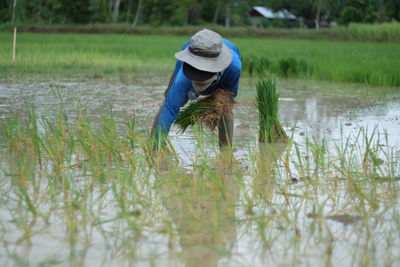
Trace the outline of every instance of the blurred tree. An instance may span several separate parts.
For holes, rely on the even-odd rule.
[[[292,13],[299,17],[301,17],[305,20],[305,24],[308,26],[312,26],[315,22],[316,7],[315,3],[316,4],[318,0],[299,0],[295,1],[287,0],[269,0],[268,3],[270,3],[270,8],[271,8],[275,10],[286,9]]]
[[[92,13],[90,10],[90,0],[82,0],[78,1],[68,0],[61,0],[63,1],[55,0],[61,2],[60,12],[63,17],[63,21],[69,23],[87,23],[91,21]]]
[[[201,6],[201,19],[202,23],[211,23],[216,24],[220,22],[219,20],[221,16],[221,9],[223,5],[225,0],[198,0],[197,2],[202,5]]]
[[[32,16],[33,21],[39,23],[46,23],[50,24],[57,23],[66,23],[64,13],[62,9],[62,3],[58,0],[33,0],[29,1],[25,0],[27,1],[27,7],[28,11]]]
[[[384,5],[386,9],[387,14],[389,18],[395,20],[400,21],[400,0],[384,0]]]
[[[339,22],[346,25],[352,22],[373,22],[373,10],[372,5],[370,0],[346,0],[345,5],[341,13]]]
[[[175,5],[175,9],[171,18],[171,23],[174,25],[186,25],[190,23],[193,24],[201,17],[201,5],[195,0],[178,0],[180,1],[175,1],[176,7]]]
[[[225,26],[226,28],[230,28],[231,9],[231,7],[233,3],[229,1],[225,3]]]
[[[106,22],[110,20],[110,16],[108,8],[108,1],[110,0],[89,0],[89,5],[88,9],[91,14],[90,21],[91,22]]]
[[[17,0],[13,0],[13,4],[12,11],[13,9],[12,14],[12,23],[14,26],[15,22],[16,8]]]
[[[9,22],[11,19],[11,10],[10,1],[6,0],[0,0],[0,22]]]
[[[318,28],[321,20],[338,20],[345,24],[351,22],[383,22],[393,20],[400,20],[400,0],[272,0],[145,0],[23,0],[0,0],[0,22],[45,23],[90,23],[94,22],[109,23],[116,23],[120,21],[132,22],[132,27],[137,26],[139,19],[142,24],[157,25],[184,25],[188,24],[195,25],[208,23],[225,25],[226,27],[250,24],[249,13],[252,7],[256,5],[266,6],[275,10],[280,9],[286,9],[305,20],[306,25]]]
[[[343,8],[344,2],[346,0],[329,0],[325,2],[326,8],[325,12],[326,11],[325,15],[331,20],[335,20],[336,21],[340,16],[341,12]]]
[[[171,18],[173,17],[174,13],[177,8],[177,1],[169,0],[147,0],[143,2],[143,7],[142,11],[144,22],[150,25],[157,26],[163,25],[167,25],[171,23]]]
[[[132,27],[136,27],[137,24],[141,16],[142,2],[142,0],[138,0],[137,3],[135,18],[132,24]]]
[[[121,2],[121,0],[114,0],[113,3],[113,9],[112,18],[111,22],[113,23],[117,23],[119,15],[119,10]]]
[[[388,13],[387,7],[384,0],[373,0],[372,4],[374,12],[374,21],[380,23],[390,21],[390,19]]]
[[[204,8],[203,4],[197,1],[194,1],[194,4],[189,8],[188,15],[188,23],[194,25],[204,24],[205,20],[204,22],[203,13],[204,15],[203,8]]]
[[[223,0],[218,0],[215,10],[212,21],[212,24],[217,24],[219,14],[220,14],[221,7],[223,3]]]

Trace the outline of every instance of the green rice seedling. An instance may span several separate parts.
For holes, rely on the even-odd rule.
[[[13,194],[15,194],[19,200],[18,205],[21,210],[26,210],[35,217],[39,214],[36,207],[34,199],[31,194],[32,190],[31,189],[32,185],[35,185],[37,176],[37,155],[34,146],[32,136],[32,130],[27,127],[23,129],[22,126],[21,119],[18,118],[10,120],[9,124],[5,127],[6,131],[6,135],[9,143],[6,149],[9,156],[7,158],[7,168],[4,172],[6,176],[10,178]],[[24,236],[29,236],[29,230],[25,228],[24,232],[25,232]]]
[[[311,139],[307,138],[306,143],[307,151],[309,151],[310,155],[308,156],[306,160],[308,166],[308,172],[307,177],[311,179],[312,178],[316,178],[324,175],[328,174],[323,172],[327,170],[326,166],[327,162],[326,161],[326,157],[327,147],[326,140],[319,141],[319,142],[314,138]],[[314,168],[311,174],[311,169],[310,171],[311,165]],[[313,159],[313,162],[310,162],[310,159]]]
[[[55,172],[60,178],[63,171],[71,164],[73,151],[74,151],[74,141],[71,132],[72,130],[66,120],[65,114],[61,112],[58,112],[54,120],[47,120],[41,123],[44,130],[44,133],[40,140],[41,140],[41,147],[46,155],[48,160],[53,163],[52,164]]]
[[[176,165],[179,160],[179,158],[175,150],[173,145],[171,143],[170,139],[161,132],[159,132],[158,138],[154,135],[147,134],[138,136],[137,141],[141,149],[144,154],[144,158],[149,166],[155,167],[156,171],[164,171],[172,166]]]
[[[360,40],[364,39],[373,40],[381,42],[385,41],[394,42],[398,42],[398,38],[400,34],[400,23],[394,21],[392,22],[375,24],[371,24],[351,23],[347,26],[345,30],[351,32],[352,37],[356,40]],[[339,30],[344,31],[344,29],[339,28]]]
[[[279,62],[279,68],[281,75],[285,76],[283,77],[288,77],[288,74],[290,66],[288,61],[284,59],[281,59]]]
[[[29,137],[31,138],[34,150],[35,157],[36,157],[38,161],[40,166],[42,165],[41,162],[40,140],[40,139],[38,131],[37,120],[36,112],[34,108],[31,108],[29,119],[29,127],[31,136]]]
[[[262,76],[266,74],[269,70],[271,65],[271,61],[266,57],[258,57],[251,55],[247,57],[242,57],[242,60],[243,70],[247,70],[248,73],[250,77],[252,77],[255,72],[258,76]]]
[[[207,140],[206,139],[207,137],[202,129],[200,125],[196,125],[193,130],[194,136],[196,143],[195,153],[193,163],[193,167],[199,175],[200,177],[204,176],[207,171],[211,168],[209,160],[211,157],[211,153],[212,151],[207,150],[206,147]]]
[[[76,121],[77,140],[83,153],[79,153],[79,156],[83,154],[83,158],[93,175],[93,177],[97,178],[100,182],[105,182],[107,167],[110,166],[110,162],[108,159],[112,156],[111,151],[108,155],[103,145],[114,141],[108,142],[102,139],[103,137],[99,136],[93,126],[89,121],[87,116],[84,111],[79,111],[77,122]]]
[[[298,62],[298,73],[301,73],[307,75],[309,71],[309,66],[308,62],[304,59],[300,59]]]
[[[188,127],[199,123],[203,125],[212,130],[214,130],[219,123],[222,117],[231,113],[233,108],[234,102],[233,97],[233,93],[222,89],[217,89],[210,97],[203,98],[191,103],[188,107],[182,110],[179,114],[174,124],[178,126],[179,130],[183,133]]]
[[[279,121],[278,111],[279,107],[278,99],[278,95],[276,92],[276,81],[272,78],[261,78],[256,86],[256,105],[259,112],[259,142],[264,143],[271,143],[286,142],[288,138]]]
[[[255,157],[256,165],[256,173],[252,182],[252,188],[254,195],[258,200],[261,200],[265,203],[269,203],[273,197],[273,186],[276,182],[276,180],[279,175],[276,169],[281,159],[283,153],[285,149],[286,144],[280,143],[260,143],[258,147],[259,150]]]
[[[242,70],[247,72],[251,78],[253,71],[254,66],[254,61],[255,57],[253,56],[249,56],[249,57],[242,55],[241,59],[242,61]]]
[[[125,138],[125,142],[121,139],[122,146],[120,146],[121,152],[122,152],[122,156],[124,160],[128,161],[131,167],[131,171],[134,172],[138,168],[136,159],[135,154],[137,150],[139,147],[138,143],[139,137],[138,133],[136,129],[136,120],[134,117],[133,119],[127,120],[124,124],[127,132]]]
[[[197,123],[201,114],[202,114],[211,108],[211,104],[204,99],[201,99],[197,101],[192,103],[188,107],[181,111],[180,112],[174,124],[177,125],[181,133],[185,132],[188,127],[193,125]]]
[[[11,154],[11,155],[18,152],[19,148],[19,141],[20,141],[22,137],[21,126],[21,122],[20,118],[16,117],[17,118],[8,119],[3,129],[3,133],[7,142],[7,147],[6,145],[7,152]]]
[[[296,75],[298,71],[298,62],[295,58],[291,57],[290,58],[282,59],[279,61],[280,73],[285,77],[291,76],[292,75]]]
[[[137,119],[133,118],[124,122],[127,129],[127,136],[126,136],[128,140],[130,148],[134,150],[137,146],[137,138],[138,138],[136,130],[136,120]]]
[[[263,76],[264,75],[268,72],[271,65],[271,61],[267,58],[266,57],[262,57],[258,59],[257,64],[257,72],[259,76]]]
[[[112,113],[112,111],[107,115],[102,116],[102,122],[101,127],[102,129],[100,137],[99,135],[99,140],[102,145],[102,149],[104,152],[109,164],[112,164],[113,160],[121,161],[122,159],[120,152],[122,149],[118,146],[119,142],[117,134],[117,124],[115,118]]]
[[[122,77],[121,81],[125,81],[135,73],[139,77],[149,77],[149,73],[167,74],[174,63],[173,53],[186,41],[187,36],[160,35],[114,35],[109,39],[109,35],[95,34],[91,35],[77,34],[61,34],[63,35],[22,33],[18,35],[18,45],[17,64],[13,64],[11,58],[12,34],[1,32],[0,37],[4,42],[0,43],[0,77],[6,80],[12,77],[34,77],[38,78],[61,77],[114,78]],[[256,64],[261,55],[272,63],[268,71],[285,76],[281,70],[279,64],[280,59],[296,58],[300,57],[306,59],[308,67],[306,73],[298,60],[297,75],[286,69],[289,76],[294,74],[298,77],[343,82],[365,83],[376,86],[400,86],[399,47],[397,43],[359,42],[347,42],[320,40],[308,40],[257,38],[233,38],[232,40],[240,49],[244,59],[243,70],[248,69],[250,77],[257,73]],[[393,23],[393,30],[381,36],[392,36],[393,40],[398,39],[399,23]],[[366,30],[361,34],[365,37],[369,37],[367,28],[376,28],[379,36],[383,25],[362,25]],[[328,29],[329,34],[347,30],[339,27],[334,30]],[[345,34],[350,37],[355,31],[351,30],[351,34]],[[164,43],[162,48],[157,44]]]
[[[250,78],[251,77],[253,76],[254,71],[256,64],[256,58],[254,57],[249,57],[247,61],[247,67]],[[245,66],[245,63],[244,64]]]

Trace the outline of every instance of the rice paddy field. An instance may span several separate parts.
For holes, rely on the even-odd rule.
[[[187,39],[181,36],[41,34],[18,34],[16,63],[12,63],[12,35],[0,32],[0,266],[311,266],[400,266],[400,90],[400,47],[394,43],[347,42],[236,38],[231,40],[241,49],[244,69],[234,110],[234,151],[219,151],[216,134],[198,127],[190,128],[181,135],[175,126],[170,133],[171,151],[152,159],[149,132],[153,118],[160,104],[174,64],[173,55]],[[276,75],[279,98],[279,120],[288,137],[288,143],[260,144],[256,92],[259,75]]]
[[[70,34],[42,34],[22,33],[17,36],[17,64],[12,64],[12,35],[8,33],[0,33],[0,76],[5,78],[14,76],[38,74],[41,78],[48,76],[74,77],[78,75],[87,77],[124,76],[130,77],[134,73],[167,71],[167,77],[172,70],[174,63],[174,53],[178,51],[189,37],[179,36],[153,35],[149,36],[139,35],[92,34],[88,35]],[[347,42],[329,41],[252,38],[232,38],[231,40],[239,47],[243,58],[245,72],[256,73],[257,66],[251,71],[252,66],[261,63],[266,70],[284,76],[307,78],[340,82],[353,82],[379,86],[400,86],[400,49],[398,43]]]

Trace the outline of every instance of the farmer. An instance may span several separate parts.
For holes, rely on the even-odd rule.
[[[156,140],[159,144],[163,143],[162,138],[167,136],[170,129],[171,125],[176,119],[180,110],[189,100],[193,101],[200,96],[206,96],[211,94],[218,89],[223,89],[232,92],[235,98],[237,94],[241,70],[241,61],[239,49],[229,41],[223,38],[217,33],[207,29],[203,29],[192,36],[190,40],[183,47],[181,51],[175,54],[177,61],[167,89],[165,92],[165,98],[158,112],[155,117],[152,128],[152,136],[155,136]],[[221,119],[218,126],[219,143],[222,148],[232,146],[233,132],[233,114],[227,114]]]

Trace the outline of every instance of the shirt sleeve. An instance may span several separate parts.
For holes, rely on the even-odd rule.
[[[242,69],[241,62],[241,56],[238,48],[232,44],[229,40],[224,39],[224,43],[230,48],[232,55],[232,61],[228,68],[223,71],[219,86],[224,89],[228,91],[233,92],[233,96],[236,97],[238,92],[239,82]]]
[[[224,71],[222,76],[221,78],[221,82],[222,86],[225,90],[233,92],[235,98],[237,96],[241,71],[241,64],[240,59],[237,54],[236,56],[235,54],[234,62]]]
[[[187,99],[187,95],[191,85],[190,81],[183,74],[182,68],[177,72],[175,80],[170,88],[163,105],[159,120],[157,124],[156,131],[156,137],[158,141],[160,135],[167,136],[169,132],[171,126],[177,117],[181,107],[186,103]]]
[[[233,92],[233,96],[235,97],[237,96],[239,83],[240,77],[240,71],[236,71],[228,74],[226,79],[224,79],[224,86],[227,91]]]

